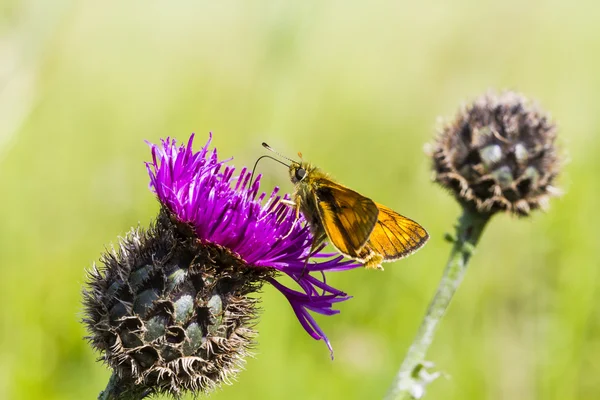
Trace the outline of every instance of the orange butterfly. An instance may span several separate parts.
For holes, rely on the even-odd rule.
[[[296,209],[296,218],[302,213],[310,226],[313,237],[311,253],[328,237],[330,242],[341,254],[361,262],[366,268],[383,269],[380,263],[398,260],[413,253],[424,245],[429,237],[425,229],[416,222],[334,181],[325,173],[305,161],[298,162],[283,156],[272,149],[265,143],[261,143],[264,147],[290,162],[288,166],[290,178],[295,185],[295,191],[288,204]]]

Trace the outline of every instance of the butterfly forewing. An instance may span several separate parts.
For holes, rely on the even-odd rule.
[[[379,210],[378,220],[361,255],[364,255],[371,251],[375,251],[383,256],[384,261],[390,261],[402,258],[412,253],[424,245],[430,236],[423,227],[414,221],[401,215],[390,209],[380,204],[376,204]]]
[[[371,200],[352,190],[328,180],[322,180],[314,192],[318,212],[325,230],[331,242],[341,253],[351,257],[357,257],[360,250],[368,240],[377,223],[379,212],[377,205]]]

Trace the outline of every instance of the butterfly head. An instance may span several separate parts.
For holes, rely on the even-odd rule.
[[[300,162],[292,162],[289,167],[289,171],[290,179],[292,183],[297,184],[305,180],[314,168],[306,162],[302,161]]]
[[[310,174],[315,168],[307,162],[303,160],[301,152],[298,152],[298,156],[301,162],[290,160],[291,162],[289,169],[290,180],[291,180],[293,184],[297,184],[306,180]]]

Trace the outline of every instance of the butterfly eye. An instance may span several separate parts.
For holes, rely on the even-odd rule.
[[[301,168],[298,168],[295,173],[295,176],[298,181],[300,181],[306,176],[306,172],[305,169]]]

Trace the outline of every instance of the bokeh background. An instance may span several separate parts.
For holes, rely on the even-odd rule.
[[[336,359],[332,362],[324,344],[311,339],[301,328],[287,302],[274,288],[265,287],[257,357],[250,359],[237,382],[214,393],[211,399],[374,399],[383,397],[414,335],[442,271],[450,248],[442,236],[451,229],[460,210],[451,197],[430,182],[429,164],[422,147],[433,138],[440,117],[451,117],[460,105],[491,88],[517,90],[538,101],[559,124],[560,142],[568,161],[559,182],[567,195],[552,202],[550,212],[522,220],[498,215],[489,226],[428,356],[445,375],[429,387],[428,399],[600,399],[600,296],[598,243],[600,178],[600,38],[598,27],[600,8],[594,1],[340,1],[66,1],[0,1],[0,399],[94,399],[110,377],[82,337],[80,293],[86,270],[108,246],[133,225],[149,223],[159,208],[150,190],[143,162],[150,157],[145,141],[170,136],[183,140],[196,131],[198,146],[212,130],[215,144],[223,157],[234,156],[236,165],[250,165],[263,153],[262,140],[292,157],[299,151],[345,184],[421,222],[433,238],[418,254],[387,267],[384,273],[360,270],[329,276],[330,281],[354,296],[337,316],[317,318],[333,342]],[[267,161],[260,165],[266,191],[276,184],[291,192],[284,167]]]

